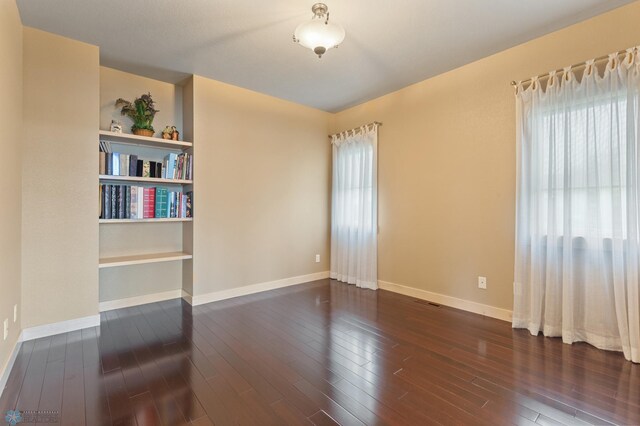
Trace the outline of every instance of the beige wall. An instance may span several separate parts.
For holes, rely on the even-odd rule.
[[[165,125],[176,125],[183,136],[182,103],[182,90],[181,86],[160,81],[105,67],[100,67],[100,128],[108,131],[112,119],[122,122],[124,133],[130,133],[131,120],[120,115],[119,109],[115,108],[114,101],[120,97],[131,101],[144,93],[151,92],[158,110],[154,123],[157,138]],[[100,290],[99,295],[100,302],[115,300],[182,289],[182,262],[166,262],[168,263],[101,269],[99,273]],[[100,224],[99,239],[100,257],[106,257],[145,253],[182,251],[182,223],[110,224]],[[113,144],[112,148],[116,152],[136,154],[142,158],[157,161],[163,159],[167,152],[162,150]]]
[[[327,137],[329,114],[233,86],[196,76],[194,80],[194,175],[195,179],[193,235],[194,239],[193,288],[195,295],[328,270],[330,149]],[[321,254],[321,263],[315,263],[315,254]]]
[[[382,122],[379,146],[379,280],[391,282],[511,310],[514,253],[515,179],[515,111],[513,91],[510,82],[640,44],[640,1],[516,47],[339,113],[333,119],[333,130],[340,130],[377,120]],[[488,290],[476,288],[479,274],[488,278]]]
[[[167,262],[100,269],[100,293],[99,291],[100,302],[110,301],[177,290],[181,290],[182,270],[180,261],[174,262]]]
[[[23,312],[22,319],[24,328],[98,314],[98,231],[97,222],[98,180],[96,170],[98,162],[97,143],[99,120],[99,53],[97,47],[30,28],[24,28],[24,135],[22,173],[22,287]]]
[[[22,28],[16,5],[13,0],[0,0],[0,50],[3,56],[0,66],[0,91],[3,95],[4,102],[0,102],[0,128],[2,132],[0,139],[0,150],[2,154],[3,182],[0,186],[0,246],[0,333],[2,333],[2,321],[9,319],[9,336],[5,342],[0,335],[0,377],[3,372],[6,364],[20,333],[21,326],[20,315],[14,324],[13,317],[13,306],[18,305],[20,311],[21,293],[20,289],[21,273],[21,172],[20,168],[22,136]]]

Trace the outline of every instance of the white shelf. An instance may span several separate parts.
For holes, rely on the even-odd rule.
[[[185,141],[176,141],[153,137],[148,137],[122,133],[117,133],[101,130],[99,132],[100,140],[114,143],[123,144],[139,145],[144,146],[164,149],[185,150],[193,147],[193,143]]]
[[[114,181],[137,182],[148,183],[174,185],[186,185],[193,184],[193,180],[174,179],[154,178],[149,177],[127,176],[103,175],[99,175],[99,181]]]
[[[147,219],[99,219],[99,224],[129,223],[150,223],[183,222],[189,222],[193,221],[193,218],[149,218]]]
[[[99,269],[105,268],[126,266],[143,264],[154,263],[192,259],[192,254],[181,252],[171,252],[167,253],[156,253],[136,255],[132,255],[115,257],[103,258],[99,259]]]

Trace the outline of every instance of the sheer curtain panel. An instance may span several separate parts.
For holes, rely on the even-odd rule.
[[[377,146],[378,134],[377,123],[332,136],[333,158],[331,245],[331,278],[365,288],[377,289]]]
[[[640,158],[638,132],[640,121],[640,67],[638,48],[627,50],[626,55],[611,54],[603,70],[599,71],[593,60],[587,62],[581,76],[568,69],[550,73],[545,88],[536,77],[526,89],[518,84],[516,96],[517,126],[517,214],[513,328],[527,328],[533,335],[561,336],[565,343],[584,341],[602,349],[622,351],[627,359],[640,363],[640,304],[639,281],[640,253]]]

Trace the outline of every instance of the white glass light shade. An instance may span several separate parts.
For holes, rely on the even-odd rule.
[[[339,45],[345,39],[345,30],[339,25],[332,22],[327,22],[323,19],[319,19],[315,18],[299,25],[296,29],[294,33],[295,40],[303,46],[313,50],[320,57],[328,50]]]

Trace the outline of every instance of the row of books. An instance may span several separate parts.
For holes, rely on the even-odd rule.
[[[183,192],[172,191],[162,187],[148,187],[124,185],[101,184],[99,191],[100,195],[99,202],[99,218],[104,219],[138,219],[161,218],[191,218],[193,213],[193,191]]]
[[[191,180],[193,173],[193,155],[186,153],[171,153],[166,156],[162,162],[151,161],[140,159],[137,155],[133,155],[100,151],[99,170],[100,175],[145,177],[171,179],[182,179]]]

